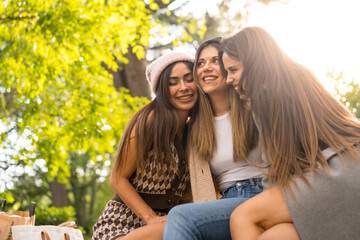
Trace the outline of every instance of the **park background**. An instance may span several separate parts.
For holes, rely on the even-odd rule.
[[[144,74],[147,64],[170,49],[181,49],[194,53],[199,44],[210,37],[231,35],[246,26],[259,25],[270,32],[289,56],[310,68],[329,91],[360,118],[360,33],[358,29],[360,2],[348,0],[174,0],[3,0],[0,7],[0,197],[8,200],[8,210],[26,210],[32,200],[37,202],[36,224],[57,224],[70,219],[75,220],[83,231],[86,239],[91,239],[91,228],[108,200],[114,195],[108,183],[109,171],[123,130],[132,114],[151,99],[152,95]]]

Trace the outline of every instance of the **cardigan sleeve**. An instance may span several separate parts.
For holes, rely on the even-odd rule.
[[[216,200],[216,193],[208,161],[199,157],[196,153],[194,149],[190,146],[189,157],[189,162],[190,180],[193,199],[194,202],[198,202]]]

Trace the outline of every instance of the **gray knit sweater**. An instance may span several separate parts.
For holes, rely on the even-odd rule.
[[[296,228],[302,240],[360,240],[360,158],[356,161],[350,159],[349,156],[345,156],[344,163],[332,149],[328,148],[323,151],[330,167],[330,175],[324,171],[320,171],[307,177],[312,187],[310,189],[304,182],[299,179],[295,180],[300,188],[293,187],[296,201],[287,193],[287,201],[288,207]],[[360,147],[357,148],[360,155]]]

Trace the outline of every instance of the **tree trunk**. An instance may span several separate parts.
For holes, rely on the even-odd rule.
[[[68,198],[68,195],[65,184],[62,184],[57,181],[57,178],[56,178],[51,182],[50,183],[50,190],[51,190],[53,206],[58,207],[58,208],[65,207],[70,205],[70,202]]]
[[[86,220],[87,221],[86,217],[87,215],[86,213],[88,201],[86,199],[86,190],[87,190],[86,186],[80,186],[73,192],[74,194],[74,203],[73,205],[76,211],[76,218],[80,225],[85,225]]]
[[[129,89],[130,95],[134,97],[146,97],[151,100],[151,91],[150,86],[145,76],[146,64],[146,59],[141,59],[139,60],[133,52],[131,47],[129,47],[129,52],[124,56],[130,61],[126,64],[118,62],[118,66],[119,66],[116,72],[108,68],[106,64],[103,63],[102,65],[107,71],[113,75],[113,84],[117,91],[122,87]]]
[[[90,194],[91,198],[90,198],[89,215],[91,216],[93,214],[95,202],[96,194],[96,178],[93,178],[92,182],[91,180],[90,190]]]

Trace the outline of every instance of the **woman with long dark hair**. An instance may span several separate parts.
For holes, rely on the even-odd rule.
[[[162,239],[162,229],[165,224],[167,212],[173,207],[181,203],[191,201],[190,178],[187,161],[185,155],[185,148],[187,136],[186,129],[192,109],[196,106],[198,98],[198,91],[192,75],[194,56],[183,52],[170,52],[157,59],[146,68],[146,75],[157,97],[141,109],[134,115],[123,133],[111,172],[110,183],[116,193],[113,199],[108,202],[98,221],[93,227],[94,233],[92,239]]]

